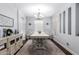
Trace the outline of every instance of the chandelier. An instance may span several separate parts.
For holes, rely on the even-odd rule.
[[[39,8],[37,14],[34,15],[37,20],[40,20],[44,17],[41,13]]]

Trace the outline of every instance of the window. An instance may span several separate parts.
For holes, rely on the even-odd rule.
[[[65,10],[63,13],[63,33],[65,33]]]
[[[76,26],[76,36],[79,36],[79,3],[77,3],[76,6],[76,24],[75,22]]]
[[[71,34],[71,8],[72,7],[68,8],[68,34]]]
[[[60,22],[60,34],[61,32],[61,14],[59,14]]]

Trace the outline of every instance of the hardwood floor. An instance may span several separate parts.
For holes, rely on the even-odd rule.
[[[48,54],[48,55],[65,55],[65,53],[54,44],[51,40],[46,40],[46,44],[45,45],[47,46],[48,50],[50,52],[50,54]],[[32,55],[32,54],[30,54],[30,49],[32,44],[32,40],[28,40],[27,42],[20,50],[16,55]],[[38,52],[39,53],[39,52]],[[45,54],[44,54],[45,55]],[[46,55],[47,55],[47,54]]]

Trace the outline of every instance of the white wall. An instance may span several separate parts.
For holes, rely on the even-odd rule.
[[[51,17],[47,17],[43,19],[43,29],[46,34],[51,35],[52,33],[52,18]],[[48,26],[47,24],[48,22]]]
[[[39,26],[37,27],[41,29],[39,30],[42,30],[44,35],[45,34],[51,35],[52,33],[52,18],[51,17],[47,17],[42,19],[43,23],[43,24],[36,25]],[[33,33],[38,33],[36,32],[37,28],[35,28],[35,24],[36,26],[35,22],[36,18],[32,17],[26,17],[26,34],[28,35],[32,35],[32,34],[36,35]],[[30,23],[31,23],[31,26],[27,25]],[[46,25],[47,22],[49,25]],[[41,26],[42,25],[44,26]],[[42,35],[42,34],[41,33],[41,35]]]
[[[34,21],[35,23],[35,29],[33,34],[31,35],[34,36],[48,36],[48,34],[44,31],[44,27],[42,26],[44,26],[43,22],[44,24],[43,20],[44,19],[40,20],[36,20]],[[41,33],[38,32],[41,31]],[[46,24],[45,23],[45,25],[46,25]]]
[[[76,15],[76,4],[66,4],[65,3],[64,8],[60,9],[62,10],[60,11],[53,16],[52,18],[53,22],[52,20],[53,24],[53,28],[54,34],[53,32],[54,38],[54,40],[60,43],[61,44],[68,50],[72,53],[75,54],[79,54],[79,45],[78,47],[79,43],[79,37],[77,36],[76,35],[76,20],[78,20],[76,17],[77,13]],[[61,24],[61,31],[62,31],[60,34],[60,29],[59,22],[60,24],[58,15],[61,13],[62,15],[63,11],[66,11],[66,15],[65,26],[66,30],[65,28],[66,32],[67,33],[63,33],[63,15],[62,17],[61,21],[62,19]],[[71,11],[71,35],[68,34],[68,9],[70,6],[72,10]],[[77,11],[78,11],[78,10],[77,9]],[[78,23],[79,23],[79,22],[78,21]]]
[[[60,21],[59,15],[54,15],[52,18],[52,25],[53,23],[52,27],[53,33],[57,33],[55,32],[59,33],[60,29],[59,24],[60,26]],[[64,26],[61,26],[61,32],[63,28],[62,27]],[[61,14],[61,16],[62,16],[62,15]],[[61,20],[62,21],[62,18]],[[61,22],[61,23],[62,23],[62,22]]]
[[[17,25],[19,25],[18,29],[19,27],[19,33],[22,33],[25,39],[26,31],[26,18],[24,17],[26,17],[23,12],[23,10],[22,12],[19,8],[18,10],[18,18],[19,22],[18,20],[19,24]],[[25,40],[24,38],[23,40]]]
[[[31,17],[26,17],[26,35],[29,35],[33,34],[35,30],[35,26],[34,22],[35,18]],[[29,23],[31,23],[30,27],[29,24]]]
[[[2,37],[3,33],[3,28],[8,28],[17,29],[17,9],[16,4],[12,4],[4,3],[1,4],[0,2],[0,14],[2,14],[9,17],[14,19],[14,26],[12,27],[0,27],[0,37]]]

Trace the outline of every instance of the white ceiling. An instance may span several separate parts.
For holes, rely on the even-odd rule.
[[[51,16],[58,11],[63,7],[64,7],[64,3],[17,3],[18,8],[25,13],[26,16],[32,16],[37,13],[38,9],[40,9],[41,14],[44,16]]]

